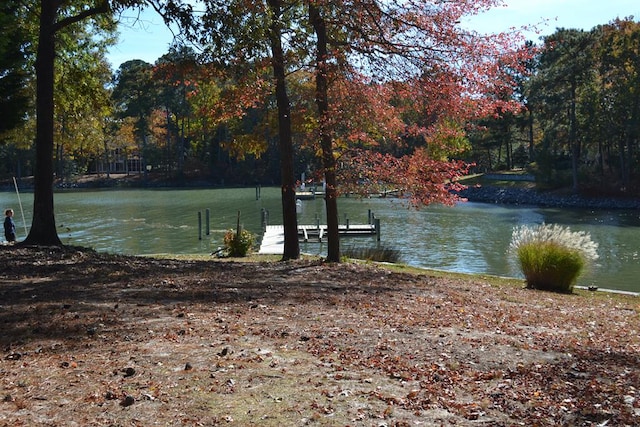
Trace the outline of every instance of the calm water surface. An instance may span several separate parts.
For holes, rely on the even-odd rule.
[[[381,246],[401,250],[402,262],[413,266],[434,268],[452,271],[510,276],[520,276],[507,254],[513,226],[525,224],[556,223],[569,226],[576,231],[587,231],[599,245],[600,258],[595,269],[582,277],[579,284],[640,292],[640,212],[550,209],[470,203],[462,203],[453,208],[434,206],[417,211],[409,208],[397,199],[370,199],[340,198],[339,205],[341,223],[367,223],[369,210],[382,221]],[[66,244],[91,247],[99,251],[127,254],[181,253],[186,254],[210,253],[222,245],[222,238],[226,229],[235,228],[239,211],[243,226],[254,233],[261,234],[261,209],[269,211],[270,224],[282,224],[282,214],[279,188],[262,188],[257,201],[255,188],[241,189],[133,190],[64,191],[55,193],[56,221],[60,238]],[[16,193],[0,193],[0,207],[14,209],[19,241],[27,235],[24,226],[30,227],[33,198],[31,193],[21,193],[22,211]],[[299,224],[326,223],[323,199],[302,201]],[[378,244],[374,237],[341,239],[342,246],[374,246]],[[303,252],[323,254],[326,248],[318,243],[302,243]],[[202,217],[202,241],[198,237],[198,212]],[[206,210],[210,216],[210,234],[206,235]]]

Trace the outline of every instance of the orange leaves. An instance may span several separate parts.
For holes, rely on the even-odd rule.
[[[368,194],[385,191],[391,189],[399,190],[401,196],[408,197],[416,206],[427,205],[433,203],[453,204],[457,198],[451,191],[462,187],[455,181],[467,172],[469,166],[463,162],[433,159],[426,149],[417,149],[412,155],[398,158],[388,154],[382,154],[369,151],[360,151],[352,150],[349,155],[340,159],[342,164],[341,175],[345,185],[349,190],[361,194]]]

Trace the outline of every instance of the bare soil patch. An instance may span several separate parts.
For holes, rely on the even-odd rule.
[[[397,273],[371,265],[325,264],[319,261],[274,262],[264,263],[175,260],[109,255],[78,248],[41,248],[1,247],[0,256],[0,426],[303,426],[562,425],[566,426],[640,425],[640,303],[637,297],[582,292],[577,295],[562,295],[526,290],[519,285],[496,285],[481,278],[456,279]]]

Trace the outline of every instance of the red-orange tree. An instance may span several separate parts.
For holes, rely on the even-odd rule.
[[[328,234],[328,261],[340,261],[337,198],[339,172],[335,156],[343,156],[340,163],[349,166],[352,172],[357,164],[359,177],[370,176],[369,181],[400,188],[412,196],[415,203],[450,202],[455,198],[449,191],[457,176],[466,172],[466,165],[450,157],[459,153],[464,141],[464,129],[468,120],[496,110],[495,106],[513,86],[504,70],[519,66],[519,59],[513,40],[505,35],[483,36],[463,29],[459,23],[464,17],[500,4],[498,0],[466,0],[454,2],[415,1],[383,2],[372,0],[273,0],[263,3],[242,0],[228,1],[206,0],[205,39],[215,49],[211,52],[228,66],[260,65],[266,58],[272,67],[278,110],[285,232],[285,258],[296,257],[297,253],[287,251],[287,242],[297,239],[294,214],[288,215],[293,199],[291,157],[292,149],[290,105],[286,88],[286,75],[297,68],[310,65],[315,69],[317,117],[315,137],[327,186],[326,199]]]
[[[516,87],[505,71],[519,67],[527,50],[518,50],[520,40],[503,34],[484,36],[464,29],[460,24],[462,18],[501,4],[496,0],[465,0],[450,2],[412,0],[384,2],[373,0],[310,0],[308,4],[310,22],[315,32],[316,44],[315,60],[319,122],[319,137],[327,186],[328,260],[337,262],[340,257],[338,237],[336,192],[338,175],[334,141],[356,139],[359,151],[347,150],[348,156],[340,162],[349,166],[352,177],[351,183],[380,183],[406,191],[418,205],[434,202],[450,203],[456,198],[450,191],[457,177],[467,171],[467,165],[450,157],[458,153],[467,121],[495,110],[496,104],[503,104],[505,97],[501,95]],[[342,113],[354,108],[354,92],[359,94],[357,108],[361,110],[366,107],[374,112],[381,108],[393,108],[394,114],[377,113],[370,116],[382,119],[374,128],[377,135],[370,135],[372,128],[364,129],[358,127],[353,115]],[[379,93],[370,87],[386,90],[393,89],[396,102],[378,105]],[[394,140],[399,157],[375,148],[388,135],[387,143]],[[397,131],[397,117],[403,117],[404,127],[401,133]],[[349,85],[330,85],[331,81],[348,81]],[[339,90],[349,86],[348,94]]]
[[[285,227],[285,258],[297,257],[297,246],[286,244],[297,240],[295,215],[292,161],[291,115],[286,83],[287,73],[311,63],[316,71],[317,136],[323,171],[327,184],[328,260],[339,261],[337,194],[338,173],[336,155],[344,156],[341,163],[357,169],[359,179],[366,175],[369,182],[396,187],[411,195],[416,203],[451,202],[455,197],[449,192],[457,176],[466,172],[466,165],[452,158],[463,148],[466,122],[496,109],[514,85],[505,71],[521,64],[514,40],[504,35],[484,36],[464,30],[459,24],[464,17],[500,4],[498,0],[465,0],[456,2],[349,0],[275,0],[259,3],[244,0],[226,1],[207,0],[206,4],[204,39],[213,46],[213,55],[227,67],[271,64],[278,108],[279,136],[282,161],[283,216]]]

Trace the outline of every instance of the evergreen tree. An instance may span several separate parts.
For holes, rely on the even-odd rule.
[[[0,39],[0,138],[3,133],[16,127],[23,123],[30,108],[30,98],[27,86],[29,77],[28,70],[28,51],[30,44],[25,33],[22,6],[22,2],[15,0],[5,0],[0,5],[0,26],[3,30],[3,35]]]

